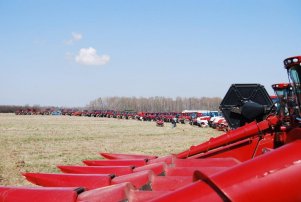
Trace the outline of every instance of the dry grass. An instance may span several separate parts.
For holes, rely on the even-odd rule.
[[[187,125],[178,124],[176,128],[171,128],[171,124],[166,123],[164,127],[156,127],[154,122],[142,122],[131,120],[122,120],[103,118],[56,116],[17,116],[13,114],[0,114],[0,185],[30,185],[20,174],[20,172],[58,172],[56,165],[82,165],[81,161],[85,159],[101,159],[99,152],[131,153],[140,154],[148,154],[161,156],[180,152],[190,147],[222,133],[210,128],[200,128]]]

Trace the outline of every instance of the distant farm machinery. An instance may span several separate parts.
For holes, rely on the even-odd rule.
[[[161,127],[165,126],[164,125],[164,121],[160,119],[156,120],[156,126]]]
[[[27,108],[25,109],[18,110],[14,113],[17,115],[57,115],[89,117],[97,117],[110,118],[131,120],[148,121],[153,121],[155,122],[159,120],[165,123],[171,123],[175,116],[177,119],[177,123],[186,124],[190,123],[191,125],[195,125],[201,127],[207,127],[210,119],[217,116],[221,117],[219,111],[213,111],[205,110],[190,112],[141,112],[125,111],[103,110],[89,110],[67,109],[43,109]],[[223,117],[223,123],[217,123],[213,126],[220,126],[225,123],[225,125],[227,124],[225,119]],[[220,127],[216,127],[217,129],[222,128]]]

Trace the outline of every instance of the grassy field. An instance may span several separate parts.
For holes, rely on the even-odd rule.
[[[204,128],[194,127],[187,125],[178,124],[176,128],[171,128],[171,124],[166,123],[164,127],[156,127],[154,122],[143,122],[132,120],[121,120],[104,118],[84,117],[56,116],[17,116],[13,114],[0,114],[0,185],[30,185],[20,174],[20,172],[59,172],[55,165],[84,165],[80,162],[85,159],[101,159],[99,152],[129,153],[138,154],[148,154],[161,156],[180,152],[204,141],[222,133],[210,128]]]

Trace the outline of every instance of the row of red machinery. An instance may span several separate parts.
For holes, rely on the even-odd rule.
[[[137,119],[147,121],[155,121],[158,119],[162,119],[166,122],[170,122],[176,115],[178,117],[180,122],[187,123],[193,118],[207,116],[217,116],[221,114],[217,111],[213,111],[205,110],[190,112],[139,112],[125,111],[103,110],[85,110],[63,109],[48,108],[44,109],[30,108],[26,108],[24,109],[20,109],[15,112],[16,115],[50,115],[55,113],[58,115],[80,116],[97,117],[117,118],[122,119]]]
[[[212,138],[206,142],[193,146],[179,153],[160,157],[152,155],[100,153],[104,159],[83,160],[84,165],[60,165],[56,166],[63,173],[22,173],[27,180],[42,187],[0,187],[0,201],[42,201],[46,202],[63,201],[69,202],[131,201],[135,202],[142,201],[238,201],[246,202],[251,201],[301,201],[301,131],[300,127],[301,115],[301,56],[284,59],[284,65],[293,83],[272,85],[280,101],[275,106],[263,86],[256,84],[233,84],[228,91],[223,100],[220,107],[228,123],[233,129],[216,138]]]
[[[139,112],[125,111],[103,110],[91,110],[93,111],[85,110],[61,109],[50,108],[44,109],[27,108],[25,109],[20,109],[15,112],[16,115],[62,115],[77,116],[100,117],[112,118],[123,119],[133,119],[141,121],[156,121],[160,120],[164,122],[172,122],[176,116],[177,123],[196,125],[196,126],[203,127],[210,126],[219,130],[227,131],[229,128],[227,123],[225,119],[220,115],[222,114],[217,111],[201,110],[197,111],[183,112]]]

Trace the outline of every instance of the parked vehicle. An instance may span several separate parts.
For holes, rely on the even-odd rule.
[[[51,115],[62,115],[62,112],[59,110],[55,111],[53,111],[52,110]]]
[[[156,120],[156,126],[161,127],[165,126],[164,125],[164,121],[160,119]]]

